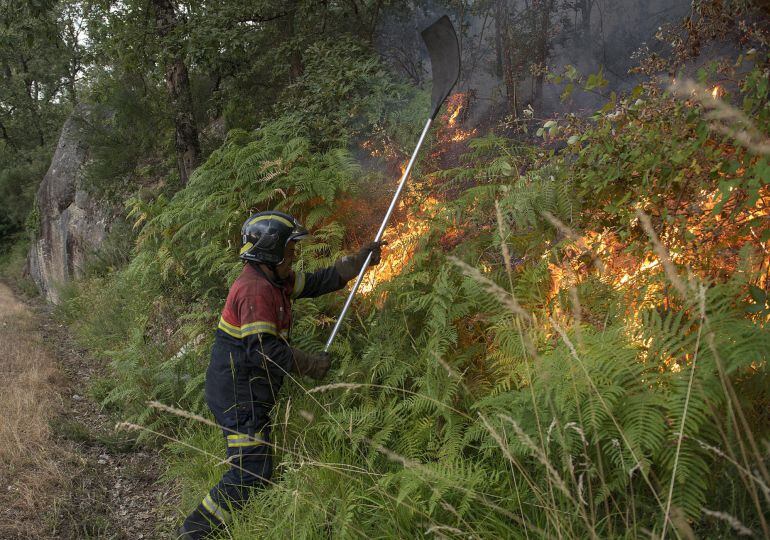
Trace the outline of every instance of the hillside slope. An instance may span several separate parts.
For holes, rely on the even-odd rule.
[[[733,117],[752,120],[714,125],[712,95],[676,98],[650,85],[612,103],[589,124],[564,122],[558,129],[573,145],[557,156],[492,135],[471,139],[458,167],[432,170],[427,160],[415,178],[403,210],[409,217],[391,232],[394,242],[412,234],[409,245],[396,243],[386,256],[408,261],[380,278],[360,300],[333,350],[336,364],[326,383],[316,387],[295,379],[274,412],[277,464],[276,485],[259,496],[229,526],[233,538],[301,536],[398,537],[619,537],[676,531],[678,535],[768,534],[768,315],[768,157],[763,152],[770,115],[766,63],[761,62],[741,80],[742,112],[725,105]],[[219,430],[196,421],[194,414],[208,414],[202,399],[202,385],[213,329],[228,285],[240,270],[235,254],[239,224],[254,206],[275,206],[300,216],[316,233],[303,250],[300,265],[310,269],[330,263],[345,240],[348,208],[359,206],[356,164],[343,147],[320,153],[278,121],[253,134],[235,131],[172,199],[133,200],[130,215],[139,231],[135,256],[124,270],[85,281],[65,303],[62,310],[84,342],[110,356],[115,377],[104,391],[104,404],[120,404],[127,418],[145,429],[183,435],[182,444],[171,444],[170,473],[184,484],[182,507],[192,507],[221,473]],[[295,342],[305,348],[320,348],[342,298],[298,302]],[[150,400],[178,408],[176,416]]]

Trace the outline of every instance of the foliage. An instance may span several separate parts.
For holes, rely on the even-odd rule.
[[[427,147],[411,192],[413,202],[427,192],[436,202],[405,268],[357,301],[334,346],[335,368],[325,386],[292,379],[275,411],[276,483],[237,514],[229,532],[233,538],[297,537],[639,537],[674,529],[679,536],[729,537],[735,524],[768,535],[768,381],[767,257],[755,246],[767,246],[768,161],[714,128],[694,100],[677,100],[650,84],[613,98],[590,121],[571,118],[548,121],[539,132],[549,143],[564,137],[569,146],[557,155],[491,133],[471,140],[457,167],[445,170]],[[395,157],[416,138],[415,111],[425,111],[426,93],[395,81],[371,51],[383,6],[407,15],[418,8],[403,2],[186,2],[173,33],[159,37],[151,2],[34,2],[5,12],[0,54],[13,75],[0,86],[0,104],[14,100],[16,110],[0,143],[0,228],[17,238],[25,221],[35,230],[32,186],[44,169],[57,127],[79,95],[91,102],[89,187],[126,207],[127,223],[119,222],[82,280],[70,285],[58,310],[83,345],[110,362],[110,374],[91,390],[110,411],[181,442],[164,446],[170,477],[181,480],[183,511],[192,508],[223,470],[221,434],[215,428],[148,407],[150,399],[207,416],[202,390],[212,333],[229,285],[239,273],[239,226],[250,213],[270,207],[293,213],[314,231],[314,240],[303,244],[298,268],[311,269],[328,265],[351,245],[350,208],[366,214],[366,190],[384,183],[378,175],[364,172],[352,155],[364,135]],[[527,69],[541,91],[554,1],[497,14],[513,24],[501,34],[501,71],[511,99]],[[195,113],[210,152],[185,187],[174,176],[174,110],[167,97],[165,60],[176,54],[189,66]],[[728,73],[739,82],[729,96],[765,137],[769,120],[767,58],[754,51],[753,67]],[[318,350],[341,303],[340,295],[297,303],[294,344]],[[565,79],[592,90],[605,86],[604,70],[584,80],[572,69]],[[88,25],[88,51],[78,50],[75,22]],[[590,37],[590,2],[583,3],[581,36]],[[728,70],[703,67],[700,84]],[[672,264],[652,246],[651,237],[667,248]],[[86,53],[94,60],[87,70],[76,62]],[[32,49],[40,52],[26,69],[23,61]]]
[[[0,63],[4,70],[3,82],[0,86],[0,100],[3,104],[0,114],[0,136],[4,147],[19,151],[50,142],[63,120],[62,115],[67,113],[66,96],[67,87],[71,85],[72,74],[68,72],[68,61],[73,43],[67,43],[64,33],[66,26],[58,21],[60,13],[53,2],[31,3],[4,2],[0,22],[3,29],[0,39]]]
[[[148,90],[141,79],[132,73],[107,75],[89,90],[93,105],[80,116],[80,127],[89,150],[89,159],[83,188],[101,198],[120,204],[140,187],[166,191],[178,189],[173,173],[174,165],[166,158],[173,144],[173,137],[169,123],[158,122],[167,114],[157,90]]]
[[[304,71],[296,82],[288,86],[278,105],[279,111],[296,122],[308,127],[310,139],[323,145],[344,145],[350,139],[355,139],[368,135],[367,128],[384,120],[387,111],[398,109],[407,104],[413,92],[407,87],[394,84],[378,59],[351,39],[336,39],[314,44],[304,52]]]
[[[11,286],[15,293],[27,298],[33,298],[38,295],[38,290],[35,284],[25,273],[26,261],[29,245],[26,241],[21,240],[14,243],[11,247],[0,254],[0,280]]]
[[[0,83],[0,250],[7,250],[23,230],[27,213],[31,209],[37,184],[47,168],[58,131],[71,107],[74,89],[74,76],[68,62],[77,46],[69,33],[74,23],[66,1],[60,6],[52,2],[3,2],[0,11],[0,65],[3,71],[3,77]]]
[[[116,379],[104,403],[119,403],[137,419],[145,422],[153,414],[144,404],[149,399],[182,403],[199,412],[203,407],[201,390],[209,336],[228,286],[241,270],[236,256],[242,219],[262,207],[277,207],[297,215],[317,231],[306,251],[322,255],[310,264],[318,266],[339,250],[343,234],[331,217],[334,199],[354,189],[358,166],[344,149],[338,148],[321,153],[308,153],[309,141],[279,121],[251,134],[238,130],[231,132],[227,140],[196,173],[186,188],[170,198],[161,195],[153,200],[144,200],[140,194],[130,200],[128,216],[137,232],[136,253],[125,269],[115,274],[96,273],[64,301],[60,312],[90,346],[112,358]]]
[[[16,157],[6,153],[7,160],[0,172],[0,224],[0,251],[4,251],[24,233],[26,228],[27,232],[34,233],[38,223],[33,219],[28,219],[29,215],[35,212],[35,193],[39,179],[45,174],[50,154],[49,149],[38,149],[28,154],[27,159],[21,160]]]
[[[739,156],[753,166],[758,162],[706,129],[698,112],[650,92],[646,106],[628,112],[628,126],[597,116],[596,126],[585,130],[573,157],[540,156],[493,135],[474,140],[460,168],[432,173],[442,179],[445,199],[405,270],[359,301],[334,346],[335,368],[327,386],[312,388],[295,379],[274,412],[277,473],[275,486],[257,496],[229,527],[233,538],[251,538],[256,530],[268,537],[300,536],[411,537],[438,534],[449,537],[636,537],[650,531],[693,529],[698,536],[731,535],[731,523],[712,518],[721,512],[757,533],[765,527],[767,412],[769,331],[756,305],[758,276],[749,244],[726,279],[717,271],[688,277],[681,292],[667,292],[668,277],[660,266],[624,281],[609,258],[652,251],[627,204],[639,203],[652,212],[662,239],[676,247],[676,222],[662,219],[672,197],[688,205],[702,189],[718,189],[724,156]],[[205,414],[201,390],[212,328],[228,286],[240,269],[234,257],[243,216],[270,205],[294,213],[316,230],[316,239],[303,250],[302,267],[328,264],[344,245],[345,232],[335,213],[336,205],[356,192],[360,172],[345,149],[317,150],[292,118],[283,118],[252,133],[234,130],[184,189],[172,197],[132,198],[129,213],[138,233],[134,256],[123,271],[91,279],[61,308],[88,343],[111,358],[115,378],[104,399],[135,421],[182,436],[182,444],[170,444],[170,476],[184,480],[184,508],[191,508],[223,469],[207,456],[221,451],[221,435],[213,428],[155,412],[143,404],[150,398]],[[295,334],[298,347],[320,348],[339,298],[299,303]],[[620,237],[614,252],[594,252],[575,238],[577,227]],[[680,257],[675,268],[696,263]],[[756,211],[749,197],[740,204]]]

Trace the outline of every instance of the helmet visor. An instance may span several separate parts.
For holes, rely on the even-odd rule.
[[[289,237],[288,241],[298,241],[306,239],[310,237],[308,230],[303,226],[295,219],[294,222],[294,228]]]

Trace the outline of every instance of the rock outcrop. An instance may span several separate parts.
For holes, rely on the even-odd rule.
[[[100,246],[106,236],[108,221],[106,213],[100,209],[98,202],[84,188],[84,169],[88,156],[88,149],[78,123],[87,111],[81,107],[76,109],[63,126],[59,141],[50,166],[38,189],[36,202],[39,219],[39,229],[28,254],[27,267],[29,274],[48,301],[55,303],[59,302],[58,286],[82,275],[83,265],[88,255]]]

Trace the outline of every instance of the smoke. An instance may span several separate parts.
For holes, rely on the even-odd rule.
[[[601,107],[612,93],[628,91],[648,77],[628,71],[639,63],[634,53],[641,50],[665,57],[671,53],[671,46],[655,38],[661,27],[680,22],[691,14],[691,0],[577,0],[573,2],[550,1],[553,8],[547,21],[547,71],[553,74],[562,74],[570,65],[584,77],[601,72],[606,84],[589,92],[576,87],[566,100],[561,98],[568,81],[543,80],[539,95],[537,76],[531,72],[537,61],[543,20],[532,16],[533,8],[548,5],[550,0],[493,0],[486,2],[452,3],[452,10],[439,2],[422,2],[408,10],[386,12],[377,30],[375,47],[390,67],[410,82],[430,88],[430,63],[418,33],[442,14],[448,14],[459,34],[463,66],[457,91],[468,92],[471,97],[470,114],[464,113],[464,127],[494,123],[511,110],[512,102],[510,77],[507,85],[501,54],[508,54],[515,72],[515,104],[519,114],[527,107],[535,107],[535,117],[543,118],[556,113],[590,113]],[[689,72],[709,58],[733,55],[738,48],[725,43],[704,48],[699,58],[691,63]],[[503,35],[507,35],[509,49],[505,48]]]
[[[575,92],[565,104],[560,101],[563,85],[551,84],[544,86],[542,107],[546,113],[555,112],[591,112],[603,104],[611,92],[622,92],[630,90],[644,79],[644,75],[632,74],[628,71],[637,64],[633,53],[643,48],[662,55],[667,53],[665,45],[655,39],[655,34],[662,26],[679,21],[689,14],[691,7],[691,0],[655,0],[651,1],[631,0],[583,0],[590,6],[588,25],[584,26],[581,12],[563,12],[559,31],[553,38],[554,47],[548,62],[549,70],[561,74],[568,65],[576,67],[578,72],[585,75],[601,71],[608,84],[598,92]]]

